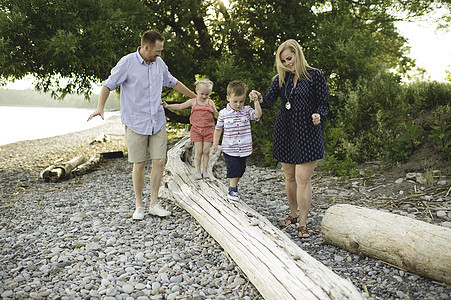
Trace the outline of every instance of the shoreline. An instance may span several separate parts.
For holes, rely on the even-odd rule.
[[[117,111],[105,111],[105,121],[100,118],[96,118],[89,122],[86,122],[86,115],[89,115],[93,110],[87,108],[67,107],[20,106],[0,106],[0,114],[4,115],[0,122],[1,128],[15,128],[11,132],[7,131],[0,139],[0,146],[11,144],[24,141],[28,141],[61,136],[72,133],[86,130],[103,125],[108,119],[121,113]],[[33,124],[24,126],[15,116],[21,115],[23,119],[27,119],[28,124]]]
[[[31,140],[20,141],[0,146],[0,180],[5,183],[0,187],[0,191],[2,198],[0,205],[5,202],[14,197],[14,193],[20,190],[32,187],[42,181],[39,177],[41,171],[53,164],[57,162],[64,162],[72,159],[77,156],[83,156],[88,159],[97,153],[115,151],[124,151],[126,148],[124,136],[124,128],[121,122],[120,116],[112,116],[105,120],[103,124],[83,130],[46,138]],[[111,139],[106,142],[92,142],[102,135],[106,135]]]

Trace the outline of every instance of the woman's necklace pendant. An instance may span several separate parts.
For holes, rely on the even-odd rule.
[[[285,89],[285,97],[287,100],[286,105],[285,103],[285,108],[288,110],[292,109],[291,108],[290,99],[291,101],[291,96],[295,87],[294,84],[292,88],[291,89],[290,94],[287,98],[286,92],[287,90],[287,86]],[[288,78],[291,79],[291,76]]]

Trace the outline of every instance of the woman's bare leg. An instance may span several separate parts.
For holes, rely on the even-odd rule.
[[[295,166],[297,165],[292,164],[282,163],[282,165],[285,175],[285,182],[286,192],[289,204],[290,210],[290,216],[296,218],[297,218],[297,214],[298,204],[296,195],[297,191],[297,186],[295,174]]]

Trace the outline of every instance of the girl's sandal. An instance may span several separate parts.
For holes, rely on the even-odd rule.
[[[301,238],[310,238],[310,234],[309,233],[306,225],[302,225],[304,226],[299,226],[298,231],[298,237]]]
[[[281,226],[286,227],[292,224],[295,224],[297,221],[297,217],[292,217],[290,214],[289,216],[285,218],[286,219],[281,222]]]

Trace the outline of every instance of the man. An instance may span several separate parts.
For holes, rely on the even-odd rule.
[[[132,218],[141,221],[144,217],[144,206],[142,198],[144,183],[144,173],[147,157],[147,151],[149,150],[152,166],[150,177],[150,183],[151,191],[149,213],[155,215],[163,217],[171,214],[158,204],[158,193],[162,178],[165,164],[167,146],[166,119],[163,106],[161,104],[161,94],[163,86],[169,87],[191,98],[195,98],[197,96],[183,84],[170,74],[167,66],[160,57],[164,46],[164,38],[158,31],[148,30],[142,35],[141,44],[137,51],[124,56],[111,71],[109,78],[103,82],[98,101],[97,109],[89,116],[88,121],[99,114],[104,120],[104,107],[110,92],[120,85],[121,117],[122,122],[125,126],[125,134],[128,150],[128,159],[133,165],[132,177],[136,204],[136,208]]]

